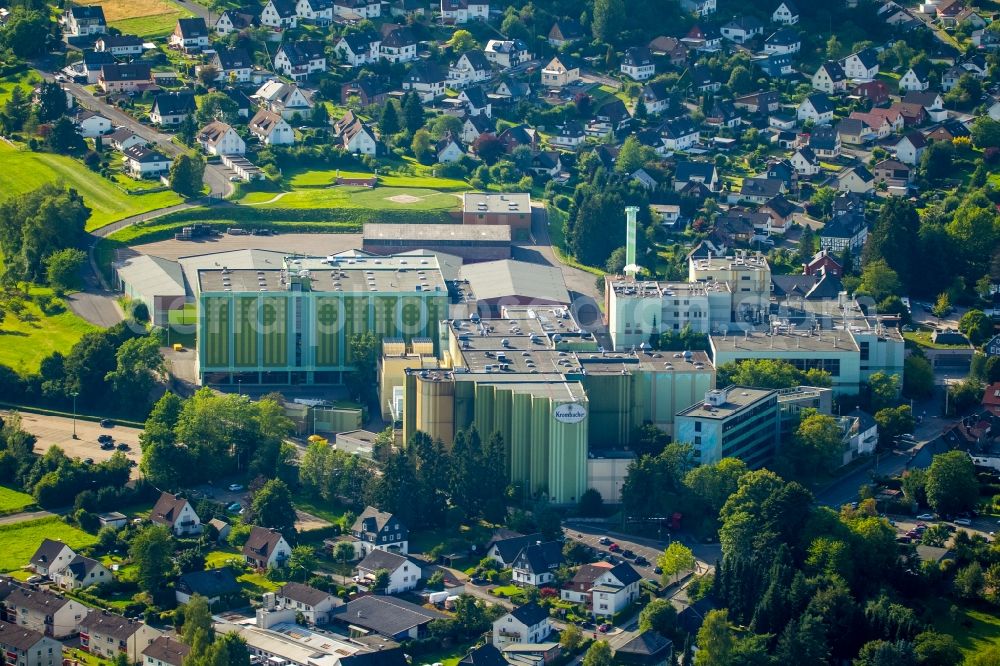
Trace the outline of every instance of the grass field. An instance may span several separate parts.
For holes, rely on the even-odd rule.
[[[99,228],[116,220],[180,203],[181,199],[176,193],[169,191],[137,195],[130,195],[118,189],[111,183],[88,169],[81,163],[68,157],[46,153],[21,151],[5,143],[0,143],[0,162],[4,166],[0,171],[0,197],[24,193],[51,182],[62,183],[77,190],[83,197],[86,204],[93,211],[87,223],[87,231]]]
[[[434,189],[406,187],[391,187],[387,186],[372,189],[360,187],[341,187],[296,189],[286,193],[277,193],[264,191],[248,192],[239,203],[258,206],[262,208],[270,206],[291,209],[329,208],[353,208],[377,210],[385,209],[408,210],[451,210],[459,208],[460,199],[454,194],[441,192]]]
[[[422,188],[443,191],[465,191],[471,189],[468,183],[464,181],[450,178],[437,178],[430,176],[391,175],[379,175],[379,187]],[[325,187],[334,183],[339,170],[335,169],[305,169],[285,172],[287,185],[294,189],[305,188]],[[367,172],[340,170],[339,175],[344,178],[368,178],[374,175]]]
[[[34,498],[30,495],[6,487],[0,486],[0,515],[8,515],[21,512],[35,503]]]
[[[0,571],[6,572],[18,569],[26,564],[44,538],[62,541],[72,548],[77,549],[94,544],[97,540],[95,536],[64,523],[59,517],[52,517],[4,525],[0,525],[0,540],[5,545],[0,553]]]
[[[7,365],[20,372],[33,372],[37,370],[42,359],[55,351],[66,353],[85,333],[97,329],[68,309],[58,314],[49,316],[43,313],[35,303],[27,301],[25,311],[29,315],[24,322],[9,312],[0,325],[0,364]],[[32,295],[51,294],[51,290],[40,288],[31,288]]]
[[[168,0],[95,0],[89,4],[101,5],[104,9],[105,16],[110,27],[119,28],[124,34],[133,34],[146,38],[163,38],[172,31],[178,18],[194,16],[191,12]]]
[[[4,105],[9,99],[15,87],[19,87],[30,96],[33,87],[41,81],[40,75],[32,69],[18,74],[0,78],[0,105]]]
[[[953,619],[945,601],[940,599],[940,610],[932,615],[936,620],[933,625],[937,631],[952,635],[967,656],[971,656],[994,646],[1000,645],[1000,618],[993,612],[967,606],[958,606],[958,616]]]

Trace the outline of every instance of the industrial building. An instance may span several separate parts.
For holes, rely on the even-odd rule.
[[[147,255],[136,255],[115,263],[113,267],[116,287],[131,301],[144,303],[148,308],[151,322],[157,326],[166,326],[169,321],[169,312],[183,310],[186,298],[183,274],[179,263]]]
[[[562,272],[558,267],[519,261],[507,260],[467,264],[462,267],[460,284],[456,285],[461,299],[474,306],[470,310],[478,312],[479,316],[491,318],[500,317],[506,308],[521,306],[543,307],[548,306],[566,306],[572,302],[565,284]]]
[[[478,192],[468,192],[463,194],[463,205],[462,222],[466,225],[505,225],[510,228],[514,237],[523,237],[530,233],[532,216],[530,194],[524,193],[512,193],[494,194]]]
[[[423,224],[366,223],[363,227],[362,250],[379,255],[391,255],[417,249],[452,254],[467,262],[503,260],[511,258],[511,228],[505,225]]]
[[[197,285],[199,374],[204,383],[312,384],[341,384],[343,373],[352,369],[349,341],[353,335],[370,331],[378,337],[438,338],[438,325],[448,312],[448,291],[434,255],[418,255],[375,257],[362,253],[352,252],[326,257],[287,256],[271,269],[233,269],[227,266],[197,268],[193,284]]]
[[[734,457],[743,460],[751,468],[759,468],[772,458],[779,442],[780,427],[777,391],[773,390],[734,386],[709,391],[702,402],[695,404],[679,413],[675,425],[675,440],[693,444],[697,461],[702,464],[713,464],[726,457]]]

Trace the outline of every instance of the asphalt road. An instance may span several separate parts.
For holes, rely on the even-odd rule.
[[[118,425],[108,428],[102,428],[98,423],[76,419],[76,431],[79,438],[73,439],[73,419],[64,417],[43,415],[20,411],[22,429],[37,436],[34,452],[42,455],[53,446],[58,446],[71,458],[77,457],[82,459],[91,458],[97,463],[108,459],[116,452],[102,450],[97,442],[97,437],[102,434],[109,434],[115,439],[115,443],[127,443],[131,450],[124,452],[126,457],[138,463],[141,457],[139,442],[140,429]],[[132,467],[132,478],[138,478],[138,467]],[[10,413],[5,411],[2,415],[6,416]]]
[[[622,550],[631,550],[637,555],[644,556],[650,563],[646,566],[637,566],[633,560],[627,560],[643,577],[659,581],[659,576],[654,573],[657,557],[669,546],[669,541],[658,538],[628,535],[608,529],[602,525],[573,522],[569,522],[563,529],[565,536],[570,539],[581,542],[599,550],[602,556],[608,554],[608,546],[599,544],[601,538],[608,538],[619,545]],[[671,540],[679,540],[690,548],[696,557],[697,574],[709,572],[721,555],[720,544],[708,544],[698,543],[682,535]],[[620,553],[610,553],[618,559],[622,559]]]

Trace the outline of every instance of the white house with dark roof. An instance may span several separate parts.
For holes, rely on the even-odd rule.
[[[135,179],[156,178],[169,172],[174,161],[157,150],[148,148],[142,145],[135,145],[124,149],[123,154],[123,164],[126,172]]]
[[[149,116],[151,123],[162,126],[173,126],[178,125],[197,110],[194,92],[186,91],[180,92],[164,92],[157,95],[151,108]]]
[[[308,623],[316,625],[328,624],[330,612],[335,608],[343,605],[344,601],[330,593],[302,583],[290,582],[282,586],[275,594],[276,603],[278,608],[294,610],[302,613]]]
[[[245,155],[246,147],[245,142],[231,125],[218,120],[210,123],[201,129],[196,138],[197,142],[208,155]]]
[[[268,110],[279,115],[286,120],[292,119],[296,113],[303,117],[310,113],[313,107],[313,103],[302,91],[297,85],[275,80],[264,83],[252,96],[261,106]]]
[[[63,15],[63,23],[68,34],[74,37],[83,37],[107,33],[107,25],[102,5],[78,6],[74,5],[67,8]]]
[[[242,552],[246,561],[249,565],[258,569],[269,569],[281,566],[291,557],[291,547],[278,530],[257,526],[253,526],[249,537],[243,548]]]
[[[800,176],[809,177],[820,173],[821,169],[820,162],[811,148],[805,146],[798,149],[793,155],[790,161],[796,172]]]
[[[838,175],[837,184],[837,190],[844,192],[852,192],[858,194],[866,194],[873,191],[876,183],[874,175],[864,166],[859,165],[849,169],[842,174]]]
[[[108,52],[117,57],[124,57],[141,55],[143,52],[143,39],[133,35],[119,35],[105,34],[98,38],[95,43],[95,50]]]
[[[790,0],[783,0],[776,8],[772,14],[771,18],[772,22],[784,25],[793,25],[798,23],[800,17],[798,7]]]
[[[8,617],[16,617],[19,625],[39,632],[58,640],[68,638],[78,633],[81,623],[91,609],[77,601],[44,589],[13,588],[4,601]]]
[[[370,588],[375,579],[378,572],[384,570],[388,572],[389,580],[384,590],[377,590],[386,594],[399,594],[416,588],[422,574],[422,569],[418,564],[407,557],[396,553],[383,550],[372,550],[356,567],[357,573],[355,579],[359,584]]]
[[[297,21],[298,17],[294,0],[268,0],[260,15],[260,24],[274,30],[282,30],[297,27]]]
[[[202,529],[201,522],[191,503],[186,499],[167,492],[163,492],[150,513],[150,520],[154,523],[166,526],[178,537],[200,534]]]
[[[767,37],[764,43],[764,53],[777,55],[798,53],[801,48],[801,39],[797,31],[784,26]]]
[[[355,544],[357,556],[362,557],[374,550],[381,550],[397,552],[404,555],[408,553],[408,540],[409,530],[400,520],[391,513],[378,510],[374,507],[368,506],[357,518],[351,528],[351,535],[356,539]]]
[[[832,122],[835,108],[833,104],[825,94],[818,93],[814,93],[807,96],[799,105],[796,112],[798,120],[803,122],[810,121],[814,124],[819,125],[827,124]]]
[[[895,149],[897,158],[906,165],[914,166],[918,164],[927,146],[927,142],[924,136],[919,132],[913,132],[903,136],[896,144]]]
[[[379,47],[379,57],[384,59],[391,63],[403,63],[417,60],[417,40],[410,28],[406,26],[400,26],[385,30],[386,26],[383,26],[383,35]]]
[[[142,666],[181,666],[190,653],[190,647],[172,638],[165,636],[160,636],[142,650]]]
[[[296,42],[285,42],[278,49],[274,57],[274,67],[280,73],[296,81],[300,81],[315,73],[325,71],[327,65],[323,42],[314,40],[301,40]]]
[[[560,88],[573,83],[580,79],[580,68],[575,59],[568,55],[563,55],[557,54],[542,68],[541,75],[541,81],[543,86],[551,88]]]
[[[5,656],[5,663],[14,666],[62,666],[62,644],[38,631],[0,620],[0,650]]]
[[[76,557],[76,553],[67,545],[63,542],[45,538],[31,558],[29,564],[30,568],[37,574],[41,576],[50,576],[54,573],[63,569]]]
[[[931,84],[930,77],[930,68],[924,61],[909,68],[899,80],[899,90],[906,92],[914,91],[921,92],[929,90]]]
[[[512,566],[512,581],[516,584],[521,584],[535,586],[541,586],[554,580],[554,574],[557,568],[566,562],[562,554],[561,543],[557,541],[535,543],[526,547],[519,553]]]
[[[77,590],[96,585],[103,585],[113,582],[113,577],[110,571],[99,561],[78,554],[62,569],[51,574],[52,581],[61,588],[69,590]]]
[[[481,50],[473,50],[464,53],[449,67],[447,78],[449,86],[460,88],[489,80],[492,74],[491,65]]]
[[[210,56],[209,63],[219,72],[219,78],[224,82],[248,83],[251,79],[253,64],[253,60],[245,49],[239,48],[229,49],[219,48]]]
[[[560,593],[561,599],[585,605],[590,612],[598,616],[608,616],[616,614],[638,599],[640,591],[639,584],[641,577],[631,565],[626,562],[615,565],[604,562],[599,562],[592,564],[584,565],[579,568],[571,581],[564,586]]]
[[[200,50],[209,46],[209,32],[205,20],[199,16],[191,18],[180,18],[169,38],[167,43],[172,47],[187,52]]]
[[[755,16],[738,16],[722,26],[721,31],[723,37],[738,44],[742,44],[763,33],[763,25]]]
[[[813,89],[829,94],[833,94],[846,91],[847,87],[847,76],[841,64],[834,61],[827,61],[821,65],[813,75],[811,79],[811,84]]]
[[[334,16],[334,6],[332,0],[298,0],[296,4],[296,14],[298,18],[323,26],[329,25]]]
[[[873,49],[867,48],[850,55],[840,62],[847,77],[857,81],[871,81],[878,75],[879,71],[878,53]]]
[[[492,644],[499,649],[506,645],[513,644],[536,644],[544,642],[552,632],[552,627],[547,610],[536,603],[532,602],[513,609],[493,622],[492,635]]]
[[[80,638],[81,648],[90,653],[101,658],[112,660],[119,654],[125,654],[133,665],[142,660],[142,652],[163,633],[138,620],[131,619],[105,611],[95,610],[80,622]]]
[[[521,39],[505,40],[490,39],[487,43],[484,49],[484,53],[489,61],[504,69],[508,69],[531,59],[531,54],[526,44]]]
[[[467,23],[474,20],[486,21],[489,17],[490,6],[488,1],[484,0],[440,0],[440,15],[444,22],[458,25]]]
[[[278,114],[261,108],[248,123],[248,130],[263,143],[267,145],[290,145],[295,143],[294,129]]]
[[[228,9],[222,12],[213,27],[217,35],[223,36],[252,27],[259,23],[258,16],[245,10],[238,10]]]
[[[382,40],[375,32],[357,32],[342,36],[334,43],[334,50],[349,65],[356,67],[369,63],[377,62],[379,58],[379,47]]]
[[[629,47],[625,51],[620,67],[620,71],[631,79],[638,81],[646,80],[653,77],[655,73],[655,63],[653,60],[651,52],[647,47]]]

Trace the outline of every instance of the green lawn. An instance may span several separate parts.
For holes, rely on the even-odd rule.
[[[86,204],[93,211],[87,223],[87,231],[97,229],[119,219],[174,205],[183,201],[176,193],[169,191],[145,194],[130,195],[116,188],[112,183],[89,170],[80,162],[65,156],[20,150],[0,141],[0,161],[3,165],[0,175],[0,197],[19,194],[35,189],[44,184],[53,182],[62,183],[77,190],[83,197]]]
[[[298,509],[333,523],[340,524],[344,517],[350,510],[338,503],[328,502],[324,500],[310,497],[300,493],[293,498],[294,505]]]
[[[85,333],[97,329],[67,308],[63,312],[50,316],[43,313],[34,302],[26,302],[24,320],[19,319],[9,312],[0,324],[0,364],[7,365],[20,372],[33,372],[37,370],[42,359],[56,351],[66,353]],[[44,294],[52,294],[50,289],[34,287],[30,290],[33,295]]]
[[[0,540],[4,545],[0,555],[0,571],[6,572],[18,569],[26,565],[44,538],[63,541],[72,548],[77,549],[94,544],[97,540],[95,536],[64,523],[60,518],[54,516],[36,520],[0,525]]]
[[[257,205],[262,208],[273,206],[277,208],[298,209],[323,208],[354,208],[374,210],[386,209],[391,210],[457,210],[460,200],[453,194],[440,192],[432,189],[418,188],[380,187],[372,189],[357,187],[331,187],[320,188],[297,189],[287,193],[261,192],[251,192],[244,196],[240,203]],[[281,194],[280,198],[274,200],[277,194]],[[394,201],[393,196],[402,198]]]
[[[931,332],[923,329],[919,329],[915,331],[904,331],[903,334],[904,339],[918,346],[933,349],[967,349],[966,345],[945,344],[933,342]]]
[[[174,28],[178,18],[193,16],[193,13],[170,0],[96,0],[90,4],[98,4],[103,7],[109,26],[118,29],[125,34],[132,34],[149,39],[165,38]]]
[[[25,510],[28,507],[34,505],[35,501],[31,495],[9,488],[0,486],[0,515],[8,515],[18,513]]]
[[[965,654],[971,656],[994,646],[1000,645],[1000,616],[988,610],[982,610],[965,606],[958,606],[958,616],[953,619],[945,601],[941,599],[939,611],[932,613],[935,619],[934,626],[936,630],[953,636]]]
[[[6,104],[10,97],[15,87],[19,87],[30,96],[33,87],[41,81],[41,77],[33,69],[28,71],[4,77],[0,77],[0,105]]]

